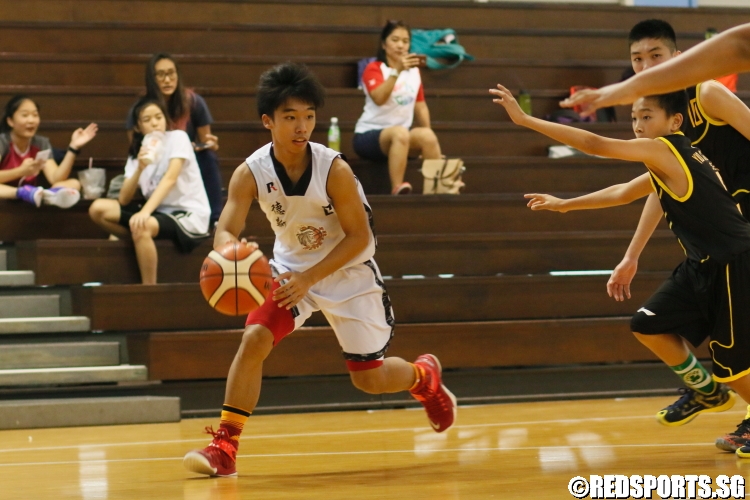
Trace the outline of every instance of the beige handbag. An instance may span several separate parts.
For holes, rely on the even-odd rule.
[[[465,186],[462,180],[462,174],[466,171],[462,159],[429,159],[424,161],[421,169],[424,180],[423,194],[460,194],[460,189]]]

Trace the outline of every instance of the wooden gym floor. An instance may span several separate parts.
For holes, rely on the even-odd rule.
[[[460,407],[457,425],[444,435],[432,432],[421,409],[257,416],[252,417],[241,443],[237,478],[202,478],[183,470],[182,455],[190,449],[205,446],[209,440],[200,433],[207,424],[217,426],[218,419],[188,419],[176,424],[0,431],[0,499],[179,499],[183,500],[296,499],[414,499],[447,500],[497,498],[573,499],[566,489],[572,476],[598,474],[667,474],[750,475],[750,460],[742,461],[713,447],[715,437],[731,430],[744,418],[744,403],[725,413],[703,415],[684,427],[668,428],[655,423],[654,413],[675,398],[672,397],[550,402]]]

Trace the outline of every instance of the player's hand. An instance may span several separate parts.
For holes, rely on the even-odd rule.
[[[637,271],[638,261],[628,258],[624,258],[617,266],[614,270],[607,283],[607,291],[608,295],[618,301],[623,301],[631,298],[630,285]]]
[[[151,214],[146,211],[142,210],[135,214],[130,218],[129,225],[132,235],[137,236],[142,231],[146,230],[146,224]]]
[[[288,310],[296,306],[305,296],[314,283],[308,278],[306,274],[291,271],[284,273],[275,278],[275,281],[279,283],[287,281],[274,291],[273,300],[277,302],[278,307],[284,307]]]
[[[533,193],[531,194],[525,194],[523,198],[529,199],[527,206],[532,210],[548,210],[563,213],[568,212],[564,207],[564,200],[555,197],[547,194],[541,194]]]
[[[584,110],[581,114],[582,118],[594,115],[597,109],[617,105],[631,104],[636,98],[627,95],[624,86],[625,82],[621,82],[603,87],[599,89],[588,89],[579,91],[559,103],[562,108],[572,108],[576,106],[582,106]]]
[[[517,124],[522,124],[529,117],[522,110],[510,91],[502,85],[498,84],[496,89],[489,89],[489,93],[497,97],[492,101],[504,107],[512,121]]]
[[[79,128],[73,132],[71,137],[70,146],[75,149],[79,149],[86,145],[95,137],[98,130],[98,125],[94,123],[90,123],[85,129]]]
[[[240,239],[240,243],[246,246],[250,251],[251,252],[253,252],[259,248],[259,245],[254,241],[249,241],[245,238]]]

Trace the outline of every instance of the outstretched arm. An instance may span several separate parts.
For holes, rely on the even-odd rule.
[[[533,210],[547,210],[563,212],[574,210],[599,209],[628,204],[653,192],[653,189],[648,172],[626,183],[615,185],[593,193],[570,199],[561,199],[545,194],[527,194],[523,196],[529,200],[527,205]]]
[[[660,156],[661,149],[654,140],[647,139],[619,140],[603,137],[581,129],[537,119],[524,113],[509,90],[498,83],[497,88],[488,91],[496,97],[493,101],[505,108],[513,122],[541,133],[557,141],[571,146],[588,154],[602,156],[610,158],[642,162],[652,164],[654,157]]]
[[[579,105],[590,105],[587,111],[592,113],[598,108],[616,105],[630,104],[641,96],[662,94],[680,90],[707,80],[733,73],[750,71],[750,22],[736,27],[697,45],[686,51],[680,56],[641,73],[623,82],[597,89],[578,92],[573,96],[561,102],[561,106],[568,107]]]
[[[618,301],[623,301],[626,297],[631,299],[630,285],[637,271],[638,261],[645,246],[661,220],[663,213],[657,194],[653,191],[648,197],[635,233],[623,259],[615,268],[607,284],[608,295]]]

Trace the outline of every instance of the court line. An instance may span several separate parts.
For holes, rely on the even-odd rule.
[[[710,441],[700,443],[678,443],[664,444],[660,443],[642,444],[585,445],[561,446],[494,447],[472,448],[453,448],[422,450],[409,449],[405,450],[380,450],[358,451],[320,452],[266,454],[237,455],[237,458],[293,458],[339,456],[372,455],[403,454],[407,453],[428,455],[442,453],[469,452],[518,451],[564,448],[589,449],[608,448],[637,448],[660,447],[681,447],[714,446]],[[0,463],[0,467],[63,465],[95,464],[172,461],[183,460],[179,457],[138,458],[92,460],[51,461],[47,462],[17,462],[4,464]]]
[[[451,428],[457,430],[512,426],[527,426],[557,424],[571,424],[586,422],[605,422],[627,420],[654,419],[653,415],[634,415],[629,416],[607,417],[590,417],[574,419],[557,419],[530,421],[500,422],[481,424],[455,425]],[[41,447],[14,448],[0,449],[0,453],[49,451],[86,448],[108,448],[130,446],[159,445],[201,442],[207,442],[208,436],[200,438],[172,440],[127,442],[119,443],[98,443]],[[417,432],[429,430],[429,426],[423,427],[394,428],[380,429],[365,429],[346,431],[330,431],[288,434],[246,435],[241,436],[243,443],[250,440],[337,436],[405,432]],[[744,415],[745,411],[728,411],[720,413],[725,415],[735,413]],[[701,417],[719,416],[719,413],[709,413]],[[28,429],[30,433],[38,429]]]

